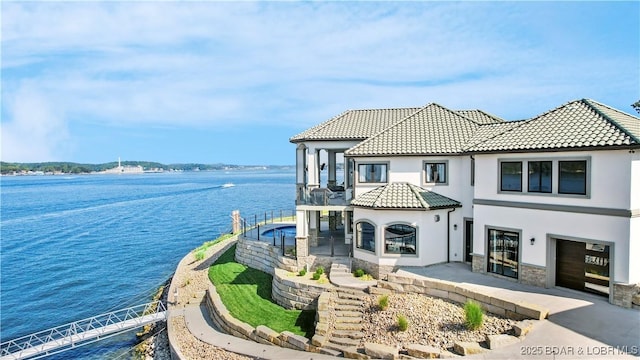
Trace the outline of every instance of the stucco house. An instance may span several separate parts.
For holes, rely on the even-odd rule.
[[[361,268],[379,278],[401,266],[424,266],[446,262],[468,262],[471,270],[513,279],[519,282],[545,287],[561,286],[608,296],[610,302],[629,307],[633,296],[640,288],[640,260],[640,119],[592,100],[583,99],[570,102],[528,120],[506,121],[480,110],[452,110],[434,103],[417,108],[350,110],[292,137],[290,141],[297,145],[296,170],[297,196],[296,201],[298,256],[304,257],[321,245],[323,228],[339,236],[339,241],[347,246],[354,267]]]

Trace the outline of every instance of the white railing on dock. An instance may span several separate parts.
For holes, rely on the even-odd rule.
[[[1,343],[0,348],[0,360],[19,359],[34,359],[54,354],[87,344],[152,323],[166,319],[166,306],[160,301],[143,304],[99,315],[46,330]]]

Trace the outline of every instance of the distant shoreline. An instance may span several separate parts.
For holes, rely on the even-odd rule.
[[[137,161],[125,161],[120,164],[114,162],[99,164],[84,164],[68,162],[19,163],[0,162],[0,175],[7,176],[32,176],[55,175],[108,174],[132,174],[176,172],[219,171],[252,170],[290,170],[296,167],[293,165],[244,165],[222,164],[199,164],[195,163],[179,164],[163,164],[155,162]]]

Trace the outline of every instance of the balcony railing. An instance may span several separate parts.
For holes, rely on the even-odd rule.
[[[351,198],[351,190],[349,189],[345,190],[340,188],[335,188],[332,190],[328,188],[315,188],[311,189],[302,187],[299,187],[297,194],[296,205],[303,205],[328,206],[332,205],[343,206],[349,205]]]

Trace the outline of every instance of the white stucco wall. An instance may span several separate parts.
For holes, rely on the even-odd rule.
[[[630,191],[631,187],[632,160],[640,154],[633,154],[626,150],[609,151],[529,153],[489,154],[476,154],[476,183],[474,195],[476,199],[485,199],[509,201],[582,206],[623,209],[630,209],[631,203]],[[590,197],[570,196],[560,194],[526,194],[527,169],[526,162],[523,162],[523,193],[509,192],[498,192],[500,183],[499,174],[499,160],[557,160],[586,159],[590,159]],[[552,182],[555,193],[557,193],[558,171],[556,164],[554,164]],[[640,194],[640,188],[633,191]]]
[[[640,210],[640,150],[636,150],[630,157],[632,158],[631,163],[631,176],[630,187],[631,185],[630,194],[630,209],[635,210]]]
[[[630,240],[629,251],[626,255],[629,266],[629,283],[640,283],[640,217],[635,217],[630,219]],[[626,256],[623,253],[622,256]]]
[[[481,205],[475,205],[473,252],[477,254],[486,254],[487,234],[486,227],[515,229],[523,232],[520,240],[521,262],[527,264],[543,266],[552,266],[555,262],[555,254],[550,254],[553,264],[547,264],[547,254],[549,250],[547,240],[549,234],[559,238],[580,239],[587,241],[615,243],[612,254],[614,258],[614,281],[627,283],[631,277],[637,277],[630,274],[630,249],[629,245],[630,233],[630,218],[620,217],[526,209],[510,208]],[[535,238],[534,246],[530,244],[530,238]],[[636,252],[636,259],[640,255]]]
[[[463,231],[464,223],[463,218],[473,218],[472,202],[473,198],[473,188],[471,184],[471,161],[469,156],[416,156],[412,157],[382,157],[356,158],[356,173],[358,164],[377,163],[388,163],[388,182],[407,182],[456,200],[463,204],[463,208],[457,208],[450,216],[451,236],[450,251],[450,261],[464,261],[463,253],[464,245]],[[425,161],[442,161],[448,163],[447,176],[447,184],[429,185],[424,183],[423,165]],[[361,184],[356,181],[355,196],[374,189],[385,184]],[[433,218],[435,211],[418,212],[427,218]],[[446,222],[446,210],[440,220]],[[376,211],[380,214],[385,211]]]
[[[376,249],[375,253],[355,248],[354,257],[370,262],[390,266],[422,266],[445,262],[447,261],[447,210],[425,211],[385,211],[356,208],[354,212],[354,226],[358,221],[365,220],[375,225]],[[408,224],[417,228],[417,256],[409,255],[384,254],[384,227],[394,223]],[[435,222],[435,215],[440,217],[439,221]],[[461,258],[461,252],[457,251],[458,257]],[[460,226],[456,232],[461,232]],[[452,257],[450,261],[456,261]],[[451,230],[452,236],[455,231]],[[451,222],[451,229],[454,223]]]

